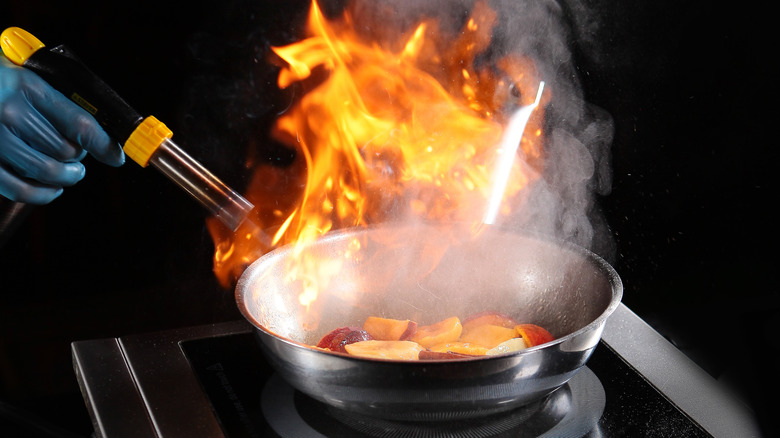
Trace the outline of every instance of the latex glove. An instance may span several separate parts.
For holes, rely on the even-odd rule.
[[[0,55],[0,194],[11,200],[33,204],[47,204],[62,193],[63,187],[72,186],[84,177],[85,169],[81,161],[87,152],[103,163],[117,167],[124,163],[124,154],[119,145],[110,138],[91,115],[57,91],[33,72],[17,66]]]

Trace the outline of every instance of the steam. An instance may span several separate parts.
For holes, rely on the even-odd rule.
[[[498,59],[509,53],[518,53],[533,59],[536,65],[538,77],[545,82],[552,98],[545,107],[547,140],[542,174],[530,188],[528,193],[511,206],[512,216],[496,223],[504,226],[543,234],[590,249],[610,261],[614,258],[615,246],[607,224],[597,205],[597,197],[609,194],[612,186],[610,152],[613,135],[612,117],[603,110],[585,101],[573,54],[574,43],[587,49],[595,47],[593,36],[597,25],[587,5],[573,1],[562,3],[551,0],[534,1],[492,0],[488,5],[497,12],[498,21],[491,44],[491,59]],[[441,31],[458,32],[475,1],[430,1],[386,0],[382,2],[359,0],[354,9],[356,23],[383,23],[382,29],[369,29],[373,35],[393,34],[409,28],[422,17],[435,17],[439,22]]]
[[[609,260],[614,257],[614,244],[605,221],[596,204],[596,195],[608,195],[611,190],[610,148],[613,136],[613,123],[609,114],[585,101],[572,54],[573,41],[569,21],[575,18],[566,16],[565,11],[577,11],[581,18],[588,12],[585,6],[569,4],[566,9],[554,1],[525,1],[499,0],[490,4],[499,11],[499,17],[506,18],[499,29],[500,35],[496,40],[504,51],[518,50],[535,60],[540,77],[548,82],[552,98],[546,109],[548,140],[543,174],[524,201],[524,205],[514,207],[512,211],[518,213],[510,219],[512,225],[559,238],[593,250]]]
[[[547,129],[549,141],[546,147],[545,167],[543,176],[534,186],[524,205],[513,208],[517,215],[511,219],[512,225],[550,235],[593,250],[608,259],[614,258],[614,246],[608,229],[595,201],[595,195],[608,195],[611,190],[610,148],[613,135],[613,125],[610,115],[585,101],[572,55],[572,34],[563,7],[554,1],[519,2],[510,0],[499,0],[491,4],[500,11],[499,17],[511,17],[503,22],[498,41],[503,41],[502,50],[518,50],[534,59],[541,77],[547,80],[553,96],[547,108]],[[575,5],[567,10],[578,11],[581,17],[588,12],[583,5]]]

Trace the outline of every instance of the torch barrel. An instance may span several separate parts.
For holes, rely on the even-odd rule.
[[[232,230],[236,230],[254,207],[250,202],[226,185],[198,162],[188,155],[169,139],[165,139],[150,159],[149,163],[186,191],[197,200],[225,225]]]

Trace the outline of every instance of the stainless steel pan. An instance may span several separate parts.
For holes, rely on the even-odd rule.
[[[593,253],[578,247],[489,227],[482,231],[476,239],[451,227],[427,226],[385,226],[334,232],[306,247],[305,251],[332,264],[340,265],[340,270],[308,309],[297,301],[305,282],[288,280],[288,263],[294,255],[293,247],[281,247],[256,260],[244,273],[237,284],[236,297],[241,312],[255,327],[260,344],[275,370],[294,388],[332,407],[386,419],[419,420],[444,419],[454,416],[476,417],[505,411],[540,400],[567,382],[586,362],[599,340],[607,317],[616,309],[622,296],[622,283],[613,268]],[[344,326],[360,326],[368,315],[415,320],[423,326],[451,316],[463,317],[482,311],[496,311],[510,315],[520,322],[535,323],[548,329],[557,339],[553,342],[508,355],[436,361],[398,361],[353,357],[312,347],[327,331]]]

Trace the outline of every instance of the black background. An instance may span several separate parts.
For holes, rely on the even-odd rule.
[[[609,111],[616,124],[612,151],[613,191],[599,200],[618,246],[614,264],[625,285],[624,302],[718,379],[733,386],[756,409],[768,435],[776,431],[767,417],[770,408],[760,401],[772,394],[778,345],[774,213],[778,199],[773,172],[779,153],[771,135],[778,124],[771,114],[777,84],[769,67],[774,55],[767,12],[695,2],[655,1],[625,2],[602,0],[588,3],[599,29],[582,40],[573,42],[587,100]],[[76,434],[89,435],[91,427],[70,365],[69,344],[73,341],[238,319],[231,292],[220,289],[211,271],[212,244],[201,207],[155,171],[128,164],[116,170],[86,158],[87,177],[50,205],[34,208],[0,250],[0,401],[33,419]],[[245,181],[244,152],[268,128],[264,118],[278,107],[273,93],[274,70],[261,59],[268,45],[292,41],[298,34],[307,1],[287,2],[283,11],[258,1],[190,2],[182,6],[151,2],[89,4],[41,1],[12,3],[0,13],[0,26],[22,26],[49,44],[65,43],[141,113],[155,115],[174,130],[174,140],[239,191]],[[282,163],[290,158],[289,152],[270,143],[264,148],[266,159]]]

